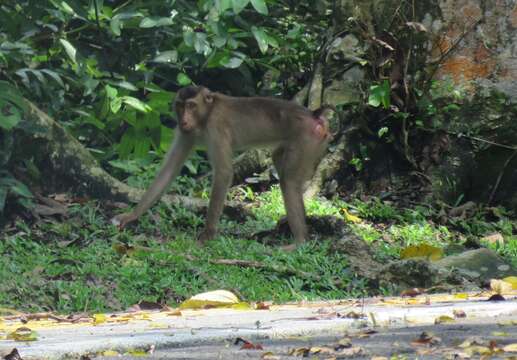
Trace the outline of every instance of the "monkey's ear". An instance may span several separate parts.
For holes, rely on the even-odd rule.
[[[214,99],[213,94],[209,91],[207,91],[204,95],[204,99],[206,103],[212,103]]]

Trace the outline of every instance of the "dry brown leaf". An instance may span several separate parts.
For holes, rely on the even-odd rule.
[[[425,289],[417,288],[410,288],[412,289],[407,289],[401,292],[400,296],[403,297],[415,297],[424,293],[425,293]]]
[[[434,334],[426,332],[422,332],[419,337],[411,342],[411,345],[416,346],[428,345],[431,346],[439,344],[441,342],[441,338],[435,336]]]
[[[255,309],[258,310],[270,310],[270,305],[266,304],[263,302],[259,302],[255,304]]]
[[[466,314],[463,310],[459,309],[454,309],[453,312],[454,317],[457,318],[466,318]]]
[[[237,345],[242,344],[241,348],[239,349],[244,350],[263,350],[263,346],[260,344],[255,344],[251,342],[240,337],[239,337],[234,341],[234,345]]]

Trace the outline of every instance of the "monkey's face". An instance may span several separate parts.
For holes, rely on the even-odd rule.
[[[175,105],[180,129],[184,132],[189,133],[195,130],[201,130],[206,124],[206,122],[210,113],[213,101],[213,97],[208,90],[204,89],[193,97],[185,100],[177,99]]]

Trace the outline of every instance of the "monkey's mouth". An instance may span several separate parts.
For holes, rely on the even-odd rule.
[[[184,132],[186,133],[190,133],[193,129],[193,126],[187,124],[185,125],[180,125],[180,129]]]

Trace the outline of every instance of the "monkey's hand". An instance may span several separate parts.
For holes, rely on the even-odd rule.
[[[129,223],[136,220],[137,218],[138,217],[133,214],[133,212],[129,212],[129,213],[120,214],[111,219],[111,223],[116,226],[121,230]]]
[[[215,229],[205,228],[198,236],[197,240],[200,245],[204,245],[207,241],[211,240],[215,237],[216,233],[216,231]]]

